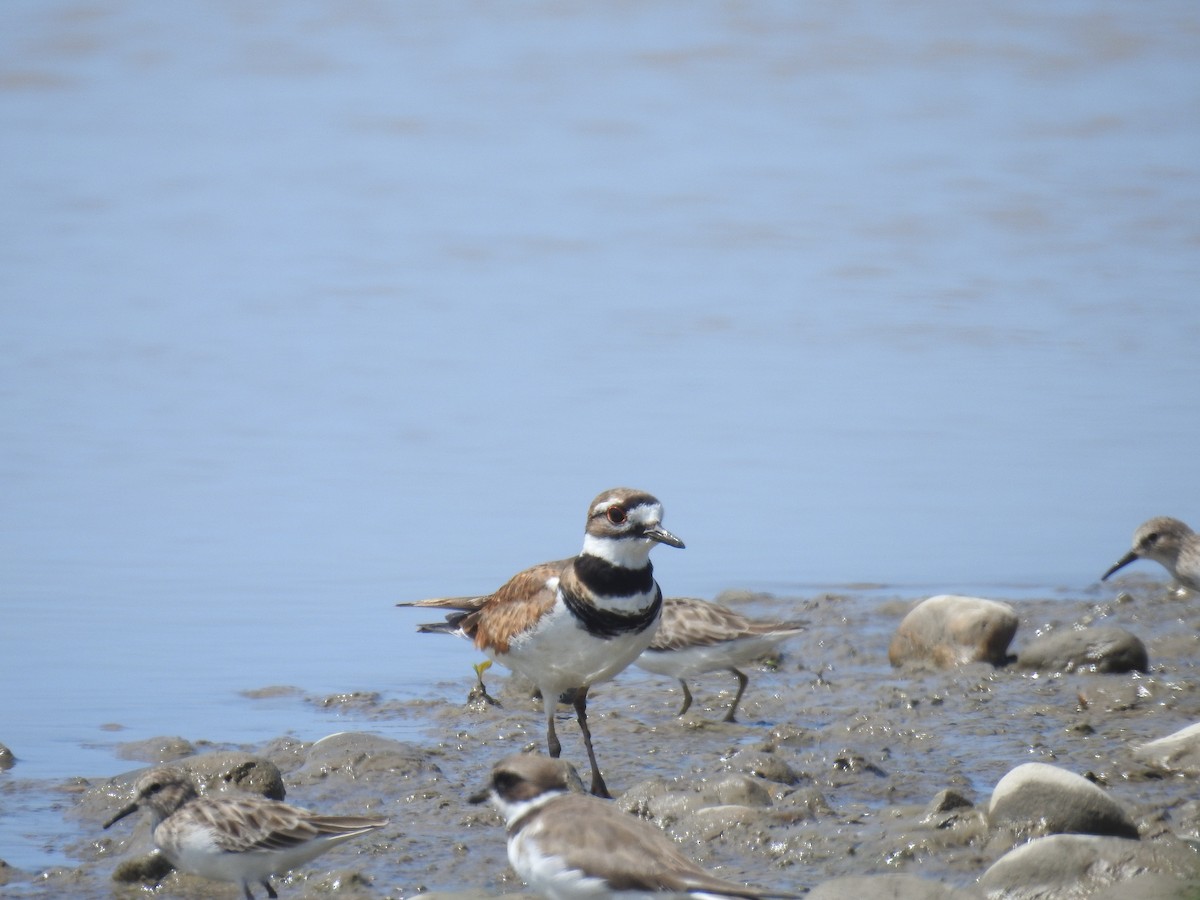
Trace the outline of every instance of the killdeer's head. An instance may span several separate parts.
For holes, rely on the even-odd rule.
[[[583,553],[597,556],[617,565],[637,569],[645,567],[651,549],[659,542],[677,548],[684,548],[684,542],[662,527],[663,506],[655,497],[645,492],[629,488],[615,488],[602,493],[593,500],[589,510],[584,542]]]
[[[131,803],[119,811],[102,826],[106,829],[121,819],[142,808],[150,810],[153,819],[156,823],[168,817],[186,803],[198,796],[194,786],[184,773],[171,767],[157,767],[143,774],[135,784],[135,798]]]
[[[1100,580],[1105,580],[1120,569],[1140,558],[1156,561],[1172,572],[1175,568],[1181,548],[1189,536],[1193,534],[1191,528],[1178,519],[1162,516],[1150,519],[1139,526],[1134,535],[1132,549],[1105,573]]]
[[[507,822],[512,823],[526,813],[548,802],[555,797],[573,790],[582,791],[582,785],[577,774],[568,763],[538,754],[513,754],[494,765],[487,787],[468,798],[470,803],[477,804],[490,800]]]

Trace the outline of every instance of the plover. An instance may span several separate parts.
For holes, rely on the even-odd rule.
[[[659,543],[682,549],[685,543],[662,527],[663,505],[651,494],[628,488],[617,488],[598,494],[589,507],[582,551],[578,556],[534,566],[517,574],[492,594],[480,597],[439,598],[397,605],[455,609],[444,623],[418,626],[420,631],[450,633],[466,637],[493,660],[531,680],[541,692],[545,708],[548,752],[558,758],[562,749],[553,725],[557,697],[573,691],[573,702],[591,768],[591,791],[601,797],[609,794],[596,761],[586,715],[587,695],[592,685],[612,678],[636,659],[651,642],[661,615],[662,593],[653,576],[649,553]]]
[[[563,764],[539,755],[519,754],[504,759],[494,767],[488,788],[469,798],[473,804],[491,800],[507,822],[507,855],[513,868],[533,890],[552,900],[593,900],[655,896],[668,897],[746,898],[793,897],[794,893],[761,890],[714,877],[683,855],[657,827],[622,811],[613,803],[569,790]]]
[[[803,630],[803,623],[752,620],[722,605],[691,598],[665,598],[659,630],[648,648],[635,661],[635,665],[650,672],[677,678],[682,686],[684,701],[677,715],[685,715],[693,700],[686,679],[707,672],[722,670],[731,672],[738,680],[738,690],[724,720],[732,723],[749,679],[737,666],[751,663],[773,652],[779,644]]]
[[[279,875],[348,840],[386,826],[389,819],[365,816],[327,816],[258,796],[199,796],[190,779],[181,770],[160,766],[142,775],[135,784],[135,800],[103,824],[105,829],[142,807],[150,811],[153,842],[170,863],[180,870],[216,880],[240,883],[247,900],[254,900],[250,887],[252,881],[263,885],[271,899],[278,896],[268,876]]]
[[[1105,580],[1122,568],[1140,558],[1152,560],[1162,565],[1175,579],[1179,584],[1195,592],[1200,592],[1200,536],[1183,522],[1177,519],[1163,516],[1150,519],[1138,527],[1133,536],[1132,549],[1103,574],[1101,580]]]

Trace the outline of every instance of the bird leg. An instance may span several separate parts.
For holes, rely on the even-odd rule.
[[[557,736],[554,721],[556,710],[556,699],[543,692],[543,702],[545,711],[547,731],[547,748],[549,755],[553,758],[559,758],[561,753],[561,744]]]
[[[732,705],[728,712],[724,718],[724,722],[735,722],[735,716],[738,705],[746,688],[748,681],[748,677],[742,672],[736,668],[731,667],[729,670],[738,678],[739,686]]]
[[[583,737],[590,764],[592,778],[591,791],[593,795],[607,799],[611,798],[599,769],[594,753],[591,736],[587,721],[586,705],[588,686],[584,686],[577,691],[574,700],[574,706]]]
[[[680,717],[684,715],[690,707],[693,699],[691,693],[685,680],[679,678],[679,681],[683,691],[684,701],[682,706],[677,714]]]

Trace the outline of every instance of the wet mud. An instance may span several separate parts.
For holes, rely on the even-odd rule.
[[[1041,634],[1085,626],[1119,626],[1140,637],[1150,655],[1147,673],[1056,672],[978,663],[951,669],[894,669],[887,661],[888,642],[913,602],[874,590],[791,598],[734,592],[716,598],[754,617],[808,620],[807,631],[786,643],[776,664],[754,666],[736,723],[721,722],[737,685],[732,674],[715,672],[691,681],[694,704],[681,719],[679,683],[632,669],[594,690],[588,706],[597,754],[617,803],[663,828],[690,855],[728,878],[802,893],[844,876],[911,875],[931,891],[983,897],[979,877],[1008,851],[1031,836],[988,826],[990,792],[1006,773],[1025,762],[1046,762],[1088,778],[1121,806],[1136,825],[1141,841],[1163,849],[1170,872],[1146,874],[1165,883],[1161,897],[1200,881],[1185,870],[1200,841],[1200,785],[1196,771],[1161,766],[1136,748],[1200,721],[1200,605],[1158,583],[1132,579],[1094,596],[1010,599],[1021,621],[1010,651],[1017,653]],[[494,666],[483,673],[485,697],[472,671],[448,672],[442,695],[415,701],[395,701],[384,684],[374,692],[314,697],[301,687],[250,688],[248,703],[285,700],[329,713],[331,737],[310,744],[283,736],[264,745],[229,747],[218,736],[161,738],[121,746],[131,772],[111,780],[78,773],[54,783],[22,780],[19,764],[0,774],[0,786],[8,796],[51,795],[63,814],[59,851],[72,863],[38,873],[0,866],[0,889],[6,896],[143,897],[148,882],[115,882],[114,872],[149,849],[147,824],[132,817],[106,832],[100,824],[127,801],[134,773],[145,765],[237,752],[262,785],[278,770],[288,802],[330,813],[387,815],[392,823],[376,834],[342,846],[277,882],[281,897],[405,897],[422,892],[485,896],[525,891],[507,865],[503,825],[494,811],[466,803],[496,760],[519,749],[545,749],[540,704],[526,684]],[[238,898],[240,888],[173,873],[162,882],[161,896]],[[585,771],[586,760],[569,705],[559,708],[563,756]],[[1117,872],[1080,883],[1058,896],[1101,896],[1128,875]],[[426,739],[404,743],[385,736],[389,721],[424,722]],[[416,623],[397,619],[398,635]]]

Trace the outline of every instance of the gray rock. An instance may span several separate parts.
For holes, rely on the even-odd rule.
[[[887,874],[883,875],[838,877],[821,883],[805,896],[805,900],[879,900],[957,900],[961,898],[983,898],[984,894],[979,889],[948,886],[940,883],[905,874]]]
[[[735,751],[725,763],[730,770],[755,776],[771,782],[788,785],[795,785],[800,781],[800,777],[787,763],[772,753],[747,749]]]
[[[277,800],[284,800],[286,793],[282,776],[277,766],[268,760],[255,755],[238,751],[215,751],[174,761],[170,765],[182,768],[191,773],[201,793],[230,792],[241,792],[255,794]]]
[[[1134,751],[1135,758],[1152,767],[1166,772],[1193,775],[1200,774],[1200,722],[1180,730],[1166,737],[1143,744]]]
[[[141,741],[123,743],[117,749],[116,754],[119,758],[153,764],[173,762],[194,755],[196,750],[193,744],[182,737],[172,736],[160,736]]]
[[[27,880],[27,876],[23,873],[11,866],[5,861],[0,858],[0,886],[2,886],[24,880]]]
[[[397,776],[407,779],[440,780],[442,776],[437,766],[428,760],[429,754],[416,745],[365,733],[343,732],[328,736],[314,743],[308,750],[304,764],[290,776],[295,784],[307,784],[321,781],[335,772],[354,779],[369,779],[386,776],[390,779]]]
[[[1056,630],[1040,636],[1018,654],[1017,667],[1038,671],[1116,673],[1132,671],[1147,672],[1149,663],[1146,647],[1140,639],[1124,629],[1112,625],[1082,629]]]
[[[620,808],[633,815],[643,818],[654,818],[653,808],[663,798],[672,794],[671,782],[660,776],[635,783],[615,798],[615,802]]]
[[[1017,615],[1009,604],[980,598],[951,595],[938,595],[922,601],[903,618],[890,644],[887,656],[894,667],[923,663],[945,668],[976,662],[985,662],[1001,666],[1008,661],[1007,649],[1018,627]]]
[[[788,821],[809,821],[832,815],[833,811],[825,796],[815,787],[806,787],[786,793],[776,801],[774,808],[782,812],[776,817]]]
[[[15,756],[9,748],[3,744],[0,744],[0,770],[6,770],[11,768],[16,762]]]
[[[956,790],[948,789],[940,792],[935,796],[926,809],[926,815],[930,816],[956,810],[973,808],[972,802]]]
[[[112,875],[112,881],[124,884],[143,884],[149,887],[157,885],[174,871],[172,864],[160,853],[152,852],[146,846],[145,851],[122,859],[114,868]]]
[[[962,820],[976,817],[980,815],[971,802],[959,792],[948,789],[939,792],[925,809],[920,821],[924,824],[931,825],[938,828],[947,828],[952,827]]]
[[[1022,837],[1050,833],[1071,833],[1114,836],[1135,839],[1139,836],[1137,828],[1125,810],[1096,785],[1084,778],[1061,768],[1042,763],[1027,763],[1013,769],[1000,780],[993,791],[988,808],[988,818],[992,828],[1004,828]]]
[[[189,773],[201,794],[231,791],[251,793],[278,800],[285,799],[285,788],[280,770],[270,761],[254,755],[238,751],[216,751],[172,761],[170,765]],[[144,767],[116,776],[87,794],[82,802],[84,806],[93,806],[92,799],[99,796],[100,815],[110,815],[131,800],[135,782],[148,767]]]
[[[751,828],[763,823],[763,814],[761,809],[735,805],[704,806],[695,811],[686,824],[687,830],[705,841],[710,841],[731,831]]]
[[[771,794],[764,785],[754,778],[737,774],[728,776],[712,785],[702,783],[689,786],[658,779],[652,779],[635,785],[616,800],[617,804],[626,811],[668,827],[677,825],[703,832],[720,832],[724,827],[743,826],[762,820],[762,809],[772,804]]]
[[[1180,843],[1137,841],[1119,838],[1072,834],[1058,834],[1036,839],[1007,852],[980,877],[979,885],[990,900],[1080,900],[1110,886],[1119,885],[1126,891],[1118,890],[1113,896],[1142,897],[1127,890],[1147,873],[1183,879],[1200,878],[1200,859],[1194,851]]]
[[[772,804],[771,794],[763,784],[756,779],[743,775],[734,774],[729,776],[716,784],[714,788],[716,796],[722,804],[758,807],[766,807]]]

